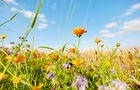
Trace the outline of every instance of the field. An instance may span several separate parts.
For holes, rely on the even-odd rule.
[[[24,36],[19,36],[19,43],[11,42],[9,43],[13,46],[11,48],[4,46],[5,38],[9,39],[6,34],[1,34],[0,45],[1,43],[0,52],[0,90],[139,90],[140,86],[140,48],[138,47],[121,49],[121,43],[117,42],[114,48],[106,48],[103,43],[102,39],[98,37],[95,37],[94,42],[90,42],[97,44],[95,48],[85,51],[80,51],[79,47],[80,47],[81,39],[88,31],[81,27],[78,27],[72,30],[72,34],[77,37],[77,42],[71,47],[67,47],[67,44],[63,45],[58,51],[52,47],[45,46],[41,46],[37,48],[32,48],[28,43],[27,38],[31,32],[34,28],[36,24],[40,9],[44,1],[42,0],[36,11],[36,13],[29,26],[25,31]],[[15,18],[18,13],[17,13],[11,17],[8,22],[10,22]],[[7,21],[0,25],[0,27],[7,23]]]

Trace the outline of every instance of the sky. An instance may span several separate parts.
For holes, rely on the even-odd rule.
[[[61,48],[66,42],[68,45],[68,47],[73,47],[73,43],[77,45],[77,38],[76,36],[72,34],[72,29],[73,30],[77,27],[82,27],[87,30],[87,34],[86,32],[81,38],[81,42],[80,49],[88,49],[96,47],[96,45],[94,42],[94,38],[97,37],[101,38],[106,47],[111,47],[115,46],[116,42],[120,42],[121,43],[121,47],[125,47],[140,46],[140,38],[139,40],[140,34],[140,0],[45,0],[42,7],[39,15],[37,24],[35,28],[36,32],[35,33],[35,47],[42,46],[47,46],[52,47],[56,49]],[[24,31],[28,26],[32,19],[40,0],[3,0],[8,3],[8,6],[3,3],[0,0],[0,23],[2,23],[7,20],[13,15],[17,12],[20,11],[20,13],[16,16],[14,20],[0,27],[0,34],[6,33],[7,37],[5,43],[6,46],[10,46],[9,42],[13,41],[17,43],[19,42],[18,37],[24,34]],[[33,30],[28,37],[28,43],[32,44],[33,40]]]

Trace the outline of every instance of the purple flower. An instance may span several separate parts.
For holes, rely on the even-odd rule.
[[[88,81],[85,77],[79,76],[77,74],[76,78],[76,82],[73,83],[73,85],[77,87],[77,90],[86,90],[86,88],[88,85]]]
[[[62,64],[63,67],[68,69],[72,67],[72,64],[68,63],[70,64]]]
[[[98,90],[116,90],[112,87],[111,87],[103,85],[99,85],[98,88]]]
[[[48,79],[54,80],[53,79],[55,78],[55,74],[52,72],[51,72],[45,77]]]
[[[122,82],[117,80],[113,80],[112,83],[116,89],[122,90],[126,90],[130,87],[124,82]]]

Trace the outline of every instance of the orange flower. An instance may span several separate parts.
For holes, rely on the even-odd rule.
[[[54,56],[53,54],[53,59],[56,60],[58,60],[59,56],[60,55],[55,54]]]
[[[83,60],[79,58],[73,61],[73,63],[74,65],[79,66],[83,63]]]
[[[6,74],[4,74],[0,72],[0,80],[4,80],[10,76]]]
[[[23,75],[19,75],[18,77],[13,77],[13,84],[14,86],[20,84],[21,84],[21,80],[23,77]]]
[[[5,39],[6,38],[6,34],[2,34],[1,37],[1,39]]]
[[[70,48],[69,51],[74,53],[76,50],[75,48]]]
[[[22,54],[18,54],[17,59],[13,61],[16,63],[23,63],[24,61],[24,55]]]
[[[99,38],[97,36],[94,40],[94,42],[98,44],[99,43],[103,41]]]
[[[33,85],[32,90],[41,90],[43,86],[43,83],[39,83],[39,85],[38,86],[34,86]]]
[[[74,34],[78,36],[78,37],[82,37],[80,36],[88,31],[86,30],[81,27],[78,27],[76,28],[72,31],[72,34]]]

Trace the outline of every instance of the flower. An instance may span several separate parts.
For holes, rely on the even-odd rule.
[[[14,60],[14,61],[18,59],[15,57],[13,57],[13,59],[12,58],[11,56],[6,56],[5,58],[6,60]]]
[[[10,76],[8,74],[4,74],[0,72],[0,80],[4,80]]]
[[[18,77],[13,77],[13,84],[14,86],[20,84],[21,84],[21,80],[23,77],[23,75],[19,75]]]
[[[6,38],[6,34],[2,34],[1,37],[1,39],[5,39]]]
[[[82,37],[80,36],[87,32],[87,30],[85,30],[85,29],[81,27],[78,27],[76,28],[72,31],[72,34],[74,34],[78,36],[78,37]]]
[[[70,64],[62,64],[63,67],[68,69],[72,67],[72,63],[68,63]]]
[[[17,59],[13,61],[16,63],[23,63],[24,61],[24,55],[22,54],[18,54]]]
[[[77,87],[77,90],[86,90],[86,88],[88,85],[88,80],[84,77],[76,75],[76,82],[73,83],[73,85]]]
[[[39,85],[38,86],[34,86],[33,85],[32,90],[41,90],[44,84],[43,83],[39,83]]]
[[[94,40],[94,42],[98,44],[99,43],[103,41],[99,38],[97,36]]]
[[[129,86],[124,82],[119,81],[117,80],[113,80],[112,83],[116,89],[117,90],[128,90]]]
[[[119,47],[120,46],[120,42],[117,42],[116,45],[116,47]]]
[[[98,90],[117,90],[112,87],[104,85],[99,85],[98,88]]]
[[[53,59],[56,60],[58,60],[59,56],[60,55],[55,54],[54,56],[53,54]]]
[[[111,64],[109,60],[108,59],[106,62],[105,60],[105,64],[108,68]]]
[[[101,48],[105,46],[104,45],[102,42],[100,45]]]
[[[74,65],[79,66],[83,63],[83,60],[79,58],[73,61],[73,63]]]
[[[74,48],[70,48],[69,51],[75,53],[76,49]]]
[[[55,78],[55,74],[52,72],[51,72],[45,77],[48,79],[54,80],[53,79]]]
[[[44,71],[48,71],[52,69],[54,67],[50,64],[51,65],[45,64],[44,67],[43,71],[44,69]]]

